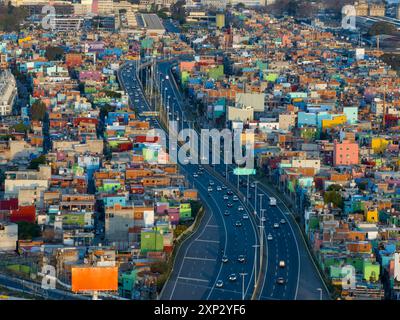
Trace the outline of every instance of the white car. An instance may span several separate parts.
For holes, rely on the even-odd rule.
[[[279,228],[279,224],[278,223],[274,223],[273,227],[275,228]]]
[[[279,266],[280,268],[284,268],[285,266],[285,262],[286,261],[283,260],[279,261]]]
[[[274,239],[273,238],[271,234],[268,234],[267,239],[268,240],[270,241]]]
[[[209,183],[210,186],[214,185],[214,181],[210,180]]]
[[[223,281],[222,280],[218,280],[216,283],[216,287],[218,288],[222,288],[223,286]]]
[[[230,281],[236,281],[237,278],[236,273],[235,275],[234,273],[230,275],[229,278]]]
[[[237,196],[235,194],[233,197],[233,201],[238,201],[239,200]]]
[[[217,188],[217,191],[221,191],[222,190],[221,186],[217,186],[216,190]]]
[[[241,206],[239,206],[238,209],[238,211],[244,211],[244,208]]]
[[[198,176],[197,172],[196,174],[195,172],[193,175],[194,178],[197,178]]]
[[[249,219],[249,216],[247,214],[243,214],[243,219]]]
[[[213,188],[212,187],[208,187],[208,192],[212,192],[213,190]]]

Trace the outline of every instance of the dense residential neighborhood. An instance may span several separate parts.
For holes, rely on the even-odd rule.
[[[398,33],[400,8],[382,4],[356,3],[358,34],[333,26],[331,18],[310,21],[294,14],[280,13],[277,3],[229,2],[229,6],[203,1],[150,3],[104,0],[58,1],[53,4],[56,14],[49,29],[43,23],[45,2],[16,0],[2,6],[1,15],[14,13],[21,20],[13,30],[0,29],[0,292],[16,298],[144,300],[398,300],[400,296],[399,240],[400,236],[400,192],[399,156],[400,82],[391,42],[396,35],[377,34],[389,25]],[[227,148],[234,147],[234,161],[243,153],[250,168],[229,159]],[[237,141],[228,142],[222,131],[239,133]],[[206,139],[211,147],[203,153],[203,132],[212,132]]]

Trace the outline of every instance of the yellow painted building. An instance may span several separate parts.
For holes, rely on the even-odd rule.
[[[375,153],[383,152],[386,148],[389,145],[390,141],[380,137],[373,137],[371,141],[371,147]]]
[[[371,223],[375,223],[378,222],[378,210],[376,209],[372,210],[368,210],[366,213],[366,221]]]
[[[344,124],[347,122],[347,118],[345,115],[341,115],[339,116],[334,116],[332,120],[326,119],[322,120],[322,128],[324,129],[336,127],[336,126]]]

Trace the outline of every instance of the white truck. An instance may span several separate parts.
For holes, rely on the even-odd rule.
[[[269,200],[269,205],[272,206],[276,206],[277,202],[276,198],[272,197],[270,197]]]

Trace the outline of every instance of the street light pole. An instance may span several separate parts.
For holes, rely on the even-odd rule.
[[[321,292],[320,293],[320,300],[322,300],[322,288],[317,288],[317,291]]]
[[[245,297],[244,288],[244,277],[248,274],[246,273],[240,273],[240,274],[242,277],[242,299],[243,301]]]
[[[264,194],[259,194],[260,199],[260,203],[259,207],[260,213],[261,215],[262,205],[262,196],[263,198]]]
[[[249,203],[249,175],[247,175],[247,191],[246,198],[246,202]]]
[[[256,244],[254,245],[253,246],[255,250],[254,256],[254,260],[254,287],[256,287],[257,281],[257,248],[261,246]]]
[[[264,242],[264,223],[263,219],[264,217],[264,213],[265,209],[260,209],[261,213],[260,226],[260,271],[262,267],[261,262],[261,255],[263,250]]]

